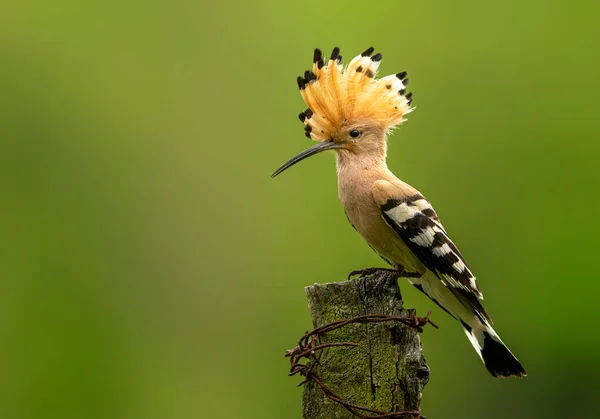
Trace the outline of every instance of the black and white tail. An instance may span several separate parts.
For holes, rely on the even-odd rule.
[[[472,327],[468,326],[463,323],[464,329],[467,336],[484,363],[488,371],[496,378],[513,376],[520,377],[527,376],[523,367],[517,359],[506,346],[488,323],[476,318]]]
[[[408,280],[418,289],[424,293],[449,314],[456,319],[460,321],[469,340],[493,377],[522,377],[526,376],[525,370],[516,358],[505,345],[490,324],[489,317],[481,305],[477,308],[473,307],[472,302],[468,300],[463,301],[456,296],[463,296],[455,292],[441,282],[435,274],[429,272],[419,278]]]

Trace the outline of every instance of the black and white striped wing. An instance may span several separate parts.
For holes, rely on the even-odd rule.
[[[457,295],[462,296],[465,300],[485,317],[488,317],[479,300],[483,297],[477,286],[475,277],[469,268],[460,252],[448,236],[435,212],[427,200],[421,194],[402,199],[390,199],[381,207],[382,215],[387,224],[394,230],[416,257],[448,287]]]

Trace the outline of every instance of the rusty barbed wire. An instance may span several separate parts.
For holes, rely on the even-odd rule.
[[[344,320],[335,321],[306,332],[300,339],[297,347],[286,351],[285,356],[290,358],[290,371],[289,376],[300,374],[305,379],[297,386],[301,386],[310,381],[315,382],[329,399],[338,403],[354,415],[361,419],[395,419],[411,417],[425,419],[421,414],[420,409],[412,411],[401,411],[385,412],[353,404],[344,400],[326,385],[314,369],[319,363],[317,352],[326,348],[337,347],[355,347],[360,344],[353,342],[336,342],[319,344],[318,338],[327,333],[353,323],[359,324],[392,321],[399,322],[421,333],[424,326],[429,324],[438,329],[438,326],[430,320],[431,311],[424,317],[418,317],[414,313],[409,317],[374,314],[363,315]],[[308,363],[301,363],[302,359],[307,359]]]

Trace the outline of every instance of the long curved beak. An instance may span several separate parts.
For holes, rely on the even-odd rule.
[[[295,164],[311,156],[327,150],[343,148],[342,144],[336,143],[331,140],[328,140],[317,144],[300,153],[289,160],[276,170],[270,177],[273,178]]]

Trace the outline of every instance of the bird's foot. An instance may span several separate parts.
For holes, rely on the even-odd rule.
[[[408,278],[418,278],[422,275],[416,272],[409,272],[405,271],[403,267],[396,269],[386,268],[370,267],[372,268],[367,268],[356,270],[351,271],[347,278],[350,279],[354,276],[358,275],[359,277],[366,276],[392,276],[397,279],[401,277]]]
[[[377,276],[386,275],[397,272],[395,269],[386,268],[370,267],[372,268],[367,268],[356,270],[351,271],[348,276],[348,279],[350,279],[354,276],[360,276],[358,277],[377,275]]]

